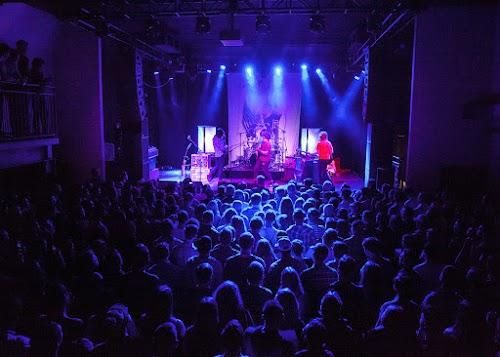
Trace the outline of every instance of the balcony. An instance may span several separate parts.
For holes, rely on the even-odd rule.
[[[29,84],[23,85],[11,82],[0,82],[0,141],[5,141],[45,137],[56,136],[57,125],[55,101],[55,92],[54,87],[34,85]]]
[[[0,169],[29,165],[45,162],[52,159],[53,146],[58,144],[55,98],[55,88],[50,86],[26,85],[10,82],[0,82]]]

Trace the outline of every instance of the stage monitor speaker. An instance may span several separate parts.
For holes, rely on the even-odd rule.
[[[104,157],[106,162],[114,161],[115,159],[115,145],[112,143],[105,143],[104,148]]]
[[[310,178],[313,180],[313,184],[314,183],[320,184],[319,165],[319,161],[317,160],[307,160],[304,166],[304,170],[302,175],[302,179]]]

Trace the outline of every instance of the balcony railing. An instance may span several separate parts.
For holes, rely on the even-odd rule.
[[[0,141],[28,138],[36,138],[56,135],[57,126],[55,102],[55,92],[54,87],[28,84],[22,85],[18,83],[6,82],[0,82]]]

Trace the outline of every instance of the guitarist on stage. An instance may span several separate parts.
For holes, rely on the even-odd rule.
[[[209,182],[210,181],[215,178],[221,179],[225,162],[225,154],[228,148],[226,144],[226,138],[225,131],[221,128],[217,128],[216,134],[213,138],[213,144],[215,152],[215,165],[211,170],[207,178]]]
[[[271,135],[267,130],[263,130],[260,134],[262,140],[257,151],[257,157],[256,162],[254,168],[254,177],[256,177],[262,171],[266,179],[271,179],[271,175],[269,171],[269,167],[271,159],[271,146],[270,139]]]

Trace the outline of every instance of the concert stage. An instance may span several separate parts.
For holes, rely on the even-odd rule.
[[[235,184],[242,183],[247,183],[251,184],[255,183],[252,169],[247,167],[227,167],[224,171],[223,177],[218,183],[218,180],[213,180],[209,183],[212,187],[216,187],[219,184],[226,184],[231,183]],[[334,185],[339,186],[345,183],[354,189],[361,189],[363,186],[363,179],[359,175],[352,171],[347,169],[343,169],[338,171],[334,180]],[[159,181],[163,183],[178,183],[187,177],[183,176],[180,169],[172,169],[170,170],[160,170]],[[274,183],[283,184],[289,181],[284,179],[285,171],[284,169],[270,169]]]

